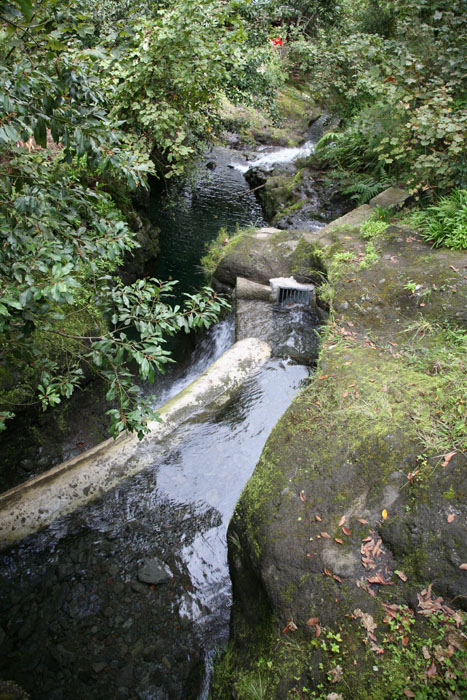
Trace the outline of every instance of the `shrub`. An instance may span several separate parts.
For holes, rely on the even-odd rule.
[[[413,213],[410,218],[410,223],[419,230],[426,240],[432,242],[435,247],[443,246],[459,250],[467,249],[467,189],[457,189],[447,196],[441,197],[438,203]]]

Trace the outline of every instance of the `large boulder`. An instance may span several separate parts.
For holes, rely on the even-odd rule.
[[[351,200],[341,195],[336,185],[327,184],[323,179],[322,174],[307,167],[298,167],[292,163],[275,166],[271,171],[260,167],[253,167],[246,172],[245,176],[260,203],[266,220],[279,228],[286,229],[314,230],[348,211],[352,206]]]
[[[320,258],[313,243],[307,243],[302,240],[302,234],[296,231],[292,232],[267,227],[243,232],[231,241],[226,243],[225,249],[214,271],[214,279],[221,283],[234,287],[238,276],[264,285],[269,284],[270,278],[293,275],[298,282],[312,282],[319,283],[322,279]]]
[[[463,693],[461,656],[465,649],[460,608],[467,609],[467,538],[465,419],[467,348],[467,253],[444,250],[433,251],[413,230],[394,225],[369,243],[361,234],[361,225],[371,213],[370,207],[363,207],[333,225],[304,237],[327,268],[328,280],[318,292],[329,302],[334,319],[324,336],[318,372],[307,390],[301,393],[272,432],[253,475],[243,493],[230,526],[230,563],[234,586],[233,641],[214,681],[214,698],[248,697],[249,689],[260,686],[267,698],[307,697],[343,699],[431,697],[425,684],[433,685],[433,697],[461,698]]]

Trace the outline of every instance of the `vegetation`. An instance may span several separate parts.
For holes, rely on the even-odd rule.
[[[277,56],[268,43],[258,48],[254,35],[248,33],[236,3],[184,0],[174,3],[87,2],[81,8],[74,2],[11,0],[1,4],[0,53],[0,238],[0,350],[3,368],[0,401],[0,430],[18,407],[39,404],[45,409],[70,396],[82,381],[87,367],[107,382],[107,398],[118,406],[110,410],[112,435],[125,428],[143,435],[148,419],[156,417],[148,402],[142,401],[132,375],[135,367],[143,379],[152,380],[170,358],[164,347],[165,338],[177,330],[211,325],[224,304],[211,290],[187,297],[183,308],[169,305],[174,283],[144,279],[124,287],[116,275],[123,258],[137,246],[130,224],[132,209],[129,193],[147,187],[147,175],[158,173],[165,178],[182,174],[193,157],[216,132],[222,99],[260,101],[270,97],[279,78]]]
[[[429,206],[425,209],[412,212],[408,222],[422,233],[423,237],[435,246],[445,246],[458,250],[467,249],[467,189],[453,190],[450,195],[441,197],[437,204]]]
[[[465,41],[467,25],[465,10],[461,4],[428,0],[372,0],[344,4],[345,11],[338,28],[334,27],[321,31],[312,43],[302,36],[291,43],[289,58],[306,73],[315,92],[343,121],[340,131],[326,135],[316,150],[319,163],[337,168],[350,186],[352,176],[359,181],[375,182],[389,179],[405,185],[414,193],[436,195],[452,188],[465,186],[466,163],[463,145],[467,123],[465,95]]]
[[[381,603],[381,615],[377,620],[357,608],[346,622],[338,628],[322,627],[315,618],[297,626],[293,622],[280,633],[278,629],[268,635],[269,648],[262,650],[255,663],[241,673],[236,673],[236,655],[231,647],[218,667],[214,680],[212,697],[228,698],[232,684],[241,700],[256,700],[276,697],[299,698],[313,700],[343,700],[350,697],[359,700],[371,696],[375,700],[415,698],[421,700],[442,699],[466,691],[465,674],[466,655],[463,635],[459,627],[465,615],[458,611],[450,615],[434,611],[425,622],[405,605]],[[291,687],[288,692],[281,687],[281,680],[285,677],[289,678]],[[358,665],[352,664],[358,652]]]

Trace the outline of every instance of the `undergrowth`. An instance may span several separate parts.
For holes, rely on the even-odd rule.
[[[438,202],[424,209],[414,211],[409,217],[409,224],[420,231],[423,238],[432,243],[434,247],[443,246],[457,250],[467,249],[467,189],[457,189],[448,195],[440,198]]]

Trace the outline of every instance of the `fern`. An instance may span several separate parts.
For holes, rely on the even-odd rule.
[[[437,204],[430,206],[423,210],[413,212],[410,218],[410,223],[421,232],[422,236],[436,247],[443,246],[459,250],[467,249],[467,189],[459,189],[454,191],[448,196],[442,197]]]
[[[321,152],[325,147],[332,146],[336,143],[342,140],[345,136],[345,132],[341,132],[327,131],[321,138],[318,142],[315,147],[315,152]]]
[[[349,195],[356,201],[358,205],[364,204],[381,192],[391,186],[391,181],[386,178],[375,180],[369,175],[358,173],[351,173],[351,181],[341,187],[342,194]]]

